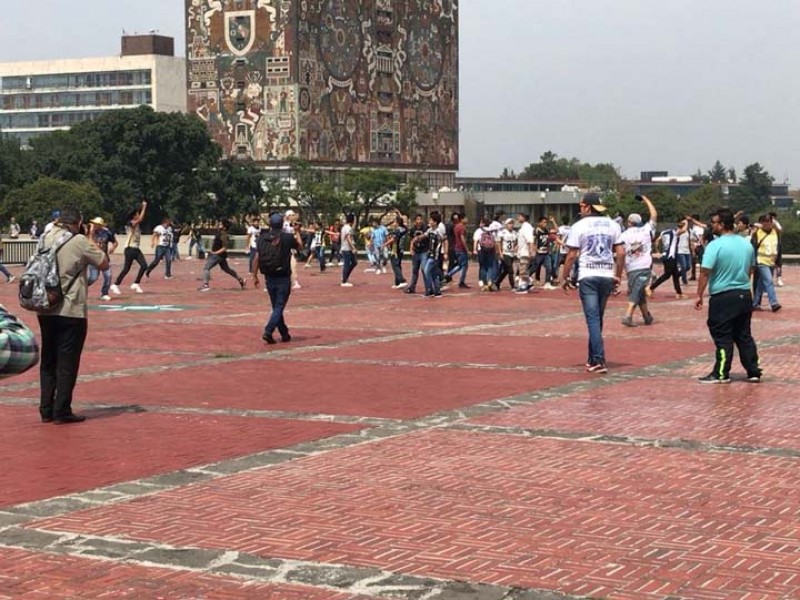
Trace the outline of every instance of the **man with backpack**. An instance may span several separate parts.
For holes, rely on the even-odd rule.
[[[496,270],[495,267],[497,259],[497,242],[494,231],[491,228],[491,222],[489,218],[485,216],[480,221],[479,227],[475,232],[473,236],[474,252],[478,257],[479,267],[479,285],[482,291],[495,291]]]
[[[272,307],[272,313],[265,327],[262,339],[271,346],[277,343],[273,336],[275,329],[279,332],[282,342],[287,343],[292,340],[284,318],[284,312],[292,290],[291,277],[292,273],[291,260],[292,252],[299,250],[303,245],[298,231],[287,233],[283,231],[283,217],[276,212],[269,217],[269,231],[261,232],[257,242],[258,260],[254,261],[251,273],[254,286],[259,289],[259,270],[264,276]]]
[[[108,268],[109,258],[93,240],[81,234],[82,217],[75,209],[63,209],[58,222],[41,241],[40,250],[29,263],[20,279],[20,300],[22,307],[37,311],[41,332],[41,352],[40,375],[41,386],[40,415],[43,423],[67,424],[82,422],[85,417],[74,414],[71,407],[74,387],[77,380],[81,355],[87,335],[87,301],[88,289],[86,271],[90,265],[102,272]],[[37,269],[41,265],[46,269]]]

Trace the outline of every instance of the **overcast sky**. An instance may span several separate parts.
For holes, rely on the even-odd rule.
[[[628,177],[637,177],[640,170],[668,170],[674,174],[691,174],[699,167],[708,170],[716,159],[741,171],[745,165],[758,160],[781,182],[788,177],[794,188],[800,186],[800,85],[798,52],[794,47],[800,24],[800,0],[671,0],[656,3],[650,0],[461,0],[461,175],[494,177],[506,166],[519,170],[548,150],[592,162],[613,161]],[[183,0],[38,0],[34,2],[5,2],[0,28],[0,61],[110,55],[118,52],[120,32],[156,30],[175,37],[183,48]]]

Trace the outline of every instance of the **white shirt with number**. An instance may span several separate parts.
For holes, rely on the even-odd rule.
[[[591,277],[613,278],[615,274],[615,247],[621,243],[621,229],[618,223],[605,216],[585,216],[573,225],[567,239],[567,246],[572,249],[580,249],[579,266],[579,281]]]
[[[514,230],[503,229],[498,235],[501,245],[503,255],[508,256],[516,256],[517,250],[517,245],[518,235]]]
[[[257,249],[257,244],[258,236],[260,235],[261,229],[250,224],[247,229],[247,233],[250,237],[249,238],[249,245],[250,249]]]
[[[159,235],[159,245],[165,247],[171,246],[173,237],[173,232],[171,227],[169,226],[158,225],[154,230],[154,234]]]

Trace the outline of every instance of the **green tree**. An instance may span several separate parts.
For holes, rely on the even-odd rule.
[[[252,162],[226,159],[211,165],[204,165],[200,172],[199,193],[189,207],[179,207],[183,210],[189,210],[193,219],[218,220],[229,217],[235,217],[241,223],[248,215],[261,214],[264,192],[262,185],[263,172]]]
[[[7,137],[0,131],[0,200],[6,196],[10,191],[32,181],[34,177],[30,162],[28,153],[22,150],[18,141],[15,139]]]
[[[712,183],[727,183],[727,176],[728,172],[722,163],[718,159],[713,166],[708,172],[708,177]]]
[[[748,214],[756,216],[759,212],[764,212],[771,204],[771,188],[775,179],[757,162],[745,167],[737,188],[732,189],[730,198],[731,208],[743,211]]]
[[[735,168],[729,168],[727,174],[727,178],[729,182],[733,183],[737,183],[738,179],[737,174],[737,172]]]
[[[366,224],[367,219],[374,211],[391,207],[393,200],[393,194],[403,186],[399,175],[383,169],[351,169],[344,173],[341,190],[348,198],[346,209],[355,214],[357,223],[362,225]]]
[[[706,184],[689,195],[681,199],[680,205],[681,213],[678,218],[688,215],[698,215],[701,221],[705,219],[711,212],[725,204],[720,185]]]
[[[75,208],[81,211],[87,219],[100,215],[105,216],[102,210],[102,198],[97,188],[88,183],[79,183],[59,180],[42,176],[34,182],[11,191],[0,203],[0,217],[6,220],[12,216],[16,217],[17,221],[24,226],[37,219],[40,223],[49,222],[53,210],[69,207]]]
[[[299,208],[314,220],[319,220],[325,223],[330,222],[343,212],[348,200],[338,187],[333,173],[319,169],[314,169],[307,161],[295,160],[291,162],[293,166],[294,189],[290,191]]]
[[[617,190],[622,179],[617,167],[610,163],[601,163],[593,165],[582,161],[577,158],[566,159],[560,157],[550,150],[541,155],[539,162],[528,165],[520,175],[520,178],[547,181],[581,181],[592,187],[599,187],[605,190]]]
[[[143,197],[149,200],[148,220],[151,224],[160,220],[163,213],[170,211],[180,220],[189,219],[196,208],[187,198],[203,203],[207,197],[201,189],[201,174],[220,159],[221,151],[211,138],[204,124],[197,117],[175,113],[157,113],[147,106],[134,109],[110,112],[94,121],[81,123],[66,132],[60,132],[32,140],[32,159],[38,172],[50,177],[79,182],[91,182],[101,193],[105,210],[119,224]]]

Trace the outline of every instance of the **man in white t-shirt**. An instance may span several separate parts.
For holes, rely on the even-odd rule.
[[[349,280],[350,276],[357,265],[357,259],[355,253],[354,231],[355,217],[352,213],[346,216],[346,223],[342,228],[340,234],[340,249],[343,263],[341,287],[353,287],[353,285]]]
[[[580,202],[579,207],[582,218],[574,224],[568,236],[566,244],[569,250],[565,263],[561,280],[563,289],[568,292],[570,288],[568,275],[575,261],[579,259],[579,293],[589,333],[589,354],[586,366],[588,373],[608,373],[602,333],[604,312],[608,299],[620,283],[625,257],[624,245],[621,240],[621,227],[606,215],[607,207],[603,205],[601,197],[595,193],[587,193]]]
[[[625,316],[622,320],[622,324],[629,327],[636,327],[633,318],[636,307],[640,308],[645,325],[653,324],[653,318],[649,310],[646,291],[652,278],[652,248],[657,219],[657,210],[651,201],[645,196],[637,196],[647,206],[649,213],[649,220],[644,223],[641,214],[631,213],[628,218],[628,227],[622,234],[621,239],[625,246],[625,265],[628,283],[628,304]]]
[[[165,279],[172,279],[171,271],[172,257],[171,247],[172,249],[173,232],[170,219],[166,214],[162,219],[162,223],[153,230],[153,234],[151,242],[151,248],[155,248],[155,258],[145,272],[145,276],[149,278],[151,273],[164,258],[165,262]]]
[[[535,243],[533,226],[529,223],[529,215],[521,213],[516,217],[519,224],[517,254],[519,261],[518,269],[519,271],[519,276],[517,284],[517,293],[527,293],[531,290],[530,268],[531,258],[534,252]]]
[[[256,260],[257,254],[257,244],[258,238],[261,232],[260,221],[259,217],[254,217],[247,229],[247,242],[249,250],[249,272],[252,272],[253,268],[253,261]]]

